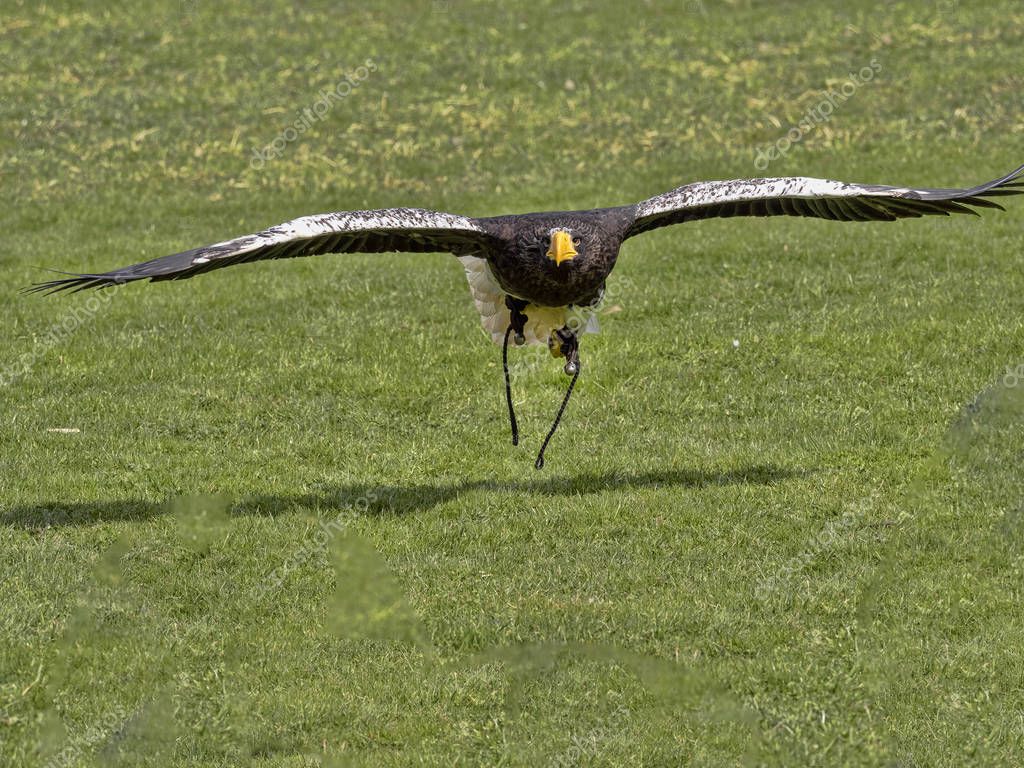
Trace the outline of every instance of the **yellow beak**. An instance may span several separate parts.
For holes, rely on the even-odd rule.
[[[563,230],[557,230],[551,236],[550,246],[547,252],[547,257],[553,260],[560,266],[564,261],[568,261],[577,256],[577,252],[574,248],[571,235],[567,232]]]

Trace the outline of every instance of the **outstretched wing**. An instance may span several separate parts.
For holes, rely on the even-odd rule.
[[[36,284],[26,290],[51,292],[111,286],[142,279],[155,281],[185,279],[210,270],[256,260],[287,258],[328,253],[378,252],[449,252],[457,254],[485,251],[495,244],[492,236],[473,219],[450,214],[419,209],[402,208],[364,211],[339,212],[302,217],[250,235],[98,274],[73,274],[69,277]]]
[[[1003,210],[1002,206],[986,198],[1024,193],[1024,165],[1003,178],[969,189],[917,189],[879,185],[855,184],[803,177],[701,182],[683,186],[639,203],[635,209],[635,219],[624,236],[630,237],[655,228],[694,220],[721,217],[790,215],[845,221],[890,221],[927,215],[947,215],[951,213],[977,213],[971,206]]]

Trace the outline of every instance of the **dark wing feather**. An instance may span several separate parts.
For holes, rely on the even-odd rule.
[[[791,215],[845,221],[892,221],[896,219],[955,213],[977,214],[973,207],[1002,209],[1001,205],[986,198],[1024,193],[1024,165],[1007,176],[970,189],[917,189],[878,185],[855,184],[803,177],[701,182],[683,186],[639,203],[635,208],[635,218],[624,237],[630,237],[662,226],[715,217]]]
[[[64,273],[72,276],[36,284],[25,290],[51,292],[112,286],[143,279],[154,281],[185,279],[210,270],[256,260],[288,258],[329,253],[378,252],[450,252],[457,255],[485,251],[495,245],[494,238],[476,220],[445,213],[406,208],[331,213],[299,218],[257,233],[163,257],[104,273],[92,274]]]

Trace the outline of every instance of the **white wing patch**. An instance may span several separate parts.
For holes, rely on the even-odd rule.
[[[812,198],[837,197],[852,197],[869,195],[896,197],[909,193],[910,189],[854,184],[807,177],[785,177],[744,180],[700,182],[680,187],[670,192],[650,198],[640,203],[637,209],[637,219],[666,212],[728,202],[736,202],[785,197]]]
[[[458,257],[465,269],[472,296],[484,328],[496,344],[501,345],[510,322],[510,312],[505,303],[505,294],[492,273],[486,259],[477,256],[465,255]],[[583,333],[598,333],[597,306],[575,307],[541,307],[530,303],[525,310],[528,319],[524,329],[527,345],[547,345],[550,334],[568,324],[581,326]]]
[[[394,231],[405,233],[409,230],[434,230],[462,232],[469,234],[484,233],[483,229],[467,217],[415,208],[386,209],[337,212],[306,216],[277,225],[261,232],[236,238],[206,247],[203,251],[216,250],[222,252],[212,256],[204,253],[193,259],[192,264],[204,264],[222,255],[236,256],[262,248],[310,239],[332,233],[347,234]]]

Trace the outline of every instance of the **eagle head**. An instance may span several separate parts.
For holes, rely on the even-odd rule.
[[[548,233],[548,247],[545,255],[559,266],[565,262],[570,261],[579,255],[578,250],[582,244],[582,239],[569,228],[553,228]]]

